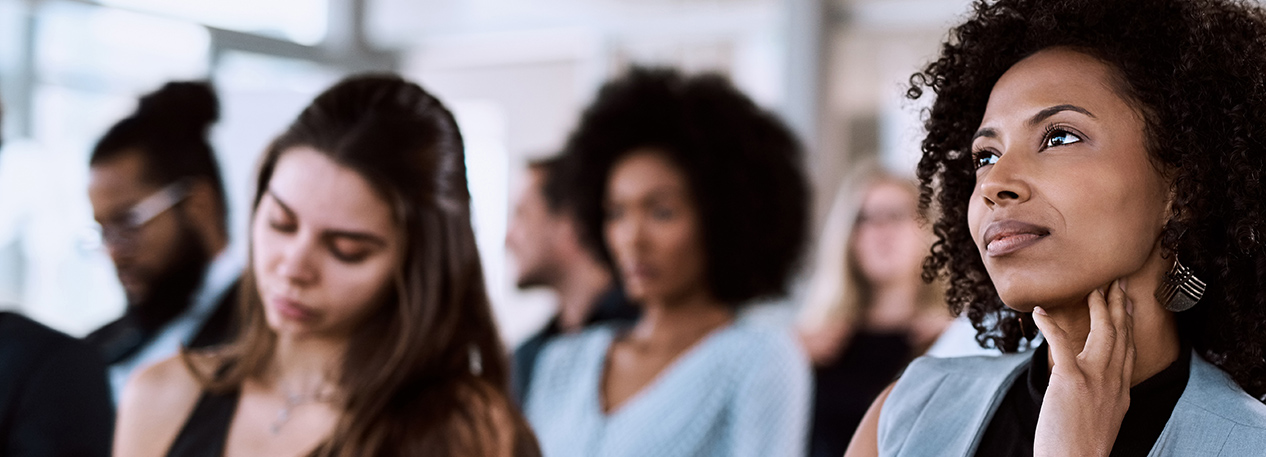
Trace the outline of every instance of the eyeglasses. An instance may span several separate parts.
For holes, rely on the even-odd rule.
[[[112,220],[96,225],[95,230],[104,244],[119,247],[134,247],[141,229],[158,216],[167,211],[187,198],[189,194],[189,186],[187,181],[181,180],[168,185],[143,199]]]
[[[909,210],[891,209],[882,209],[868,212],[864,211],[858,214],[856,221],[856,225],[889,225],[909,221],[915,219],[915,213]]]

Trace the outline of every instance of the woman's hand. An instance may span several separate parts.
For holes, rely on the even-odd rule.
[[[1034,446],[1034,456],[1109,456],[1130,402],[1129,393],[1135,356],[1135,348],[1132,331],[1133,317],[1119,279],[1108,287],[1106,299],[1102,290],[1096,290],[1089,295],[1090,330],[1084,345],[1062,328],[1040,307],[1034,310],[1034,319],[1047,341],[1053,365],[1049,383],[1039,415]]]

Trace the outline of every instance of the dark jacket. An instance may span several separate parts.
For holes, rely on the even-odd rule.
[[[104,363],[91,346],[19,315],[11,313],[0,313],[0,455],[9,457],[110,456],[114,420],[114,413]]]
[[[127,359],[135,354],[155,337],[161,329],[146,329],[140,325],[128,314],[89,334],[84,340],[99,350],[108,366]],[[188,347],[192,349],[208,347],[227,342],[235,335],[235,319],[239,299],[240,279],[225,291],[216,308],[208,317],[191,341]]]

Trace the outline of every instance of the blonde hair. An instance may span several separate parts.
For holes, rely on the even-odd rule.
[[[820,330],[829,324],[843,322],[849,328],[856,328],[871,299],[872,287],[858,267],[852,245],[855,228],[865,200],[870,191],[880,185],[887,184],[897,185],[914,197],[919,195],[914,182],[891,173],[872,163],[865,163],[857,167],[840,185],[834,197],[817,246],[808,292],[800,313],[799,327],[808,333]],[[938,282],[932,284],[922,283],[918,297],[918,309],[923,312],[942,306],[943,300],[943,286]]]

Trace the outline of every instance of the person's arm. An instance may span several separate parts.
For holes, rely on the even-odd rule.
[[[878,456],[878,427],[880,414],[887,398],[896,384],[889,385],[876,399],[868,409],[857,429],[854,433],[845,453],[845,457],[865,457]]]
[[[733,446],[727,455],[734,457],[801,457],[807,454],[812,388],[812,378],[809,364],[792,339],[777,339],[770,347],[747,353],[744,358],[750,361],[752,369],[743,374],[738,392],[733,404],[731,437]]]
[[[104,457],[110,455],[111,435],[114,425],[114,414],[104,364],[95,350],[77,341],[67,340],[57,344],[41,357],[42,361],[27,375],[17,401],[12,427],[6,432],[8,439],[0,450],[0,455],[12,457],[38,457],[61,456]]]
[[[114,442],[114,456],[163,457],[190,415],[202,391],[201,387],[178,354],[177,355],[141,370],[129,380],[121,396]]]

